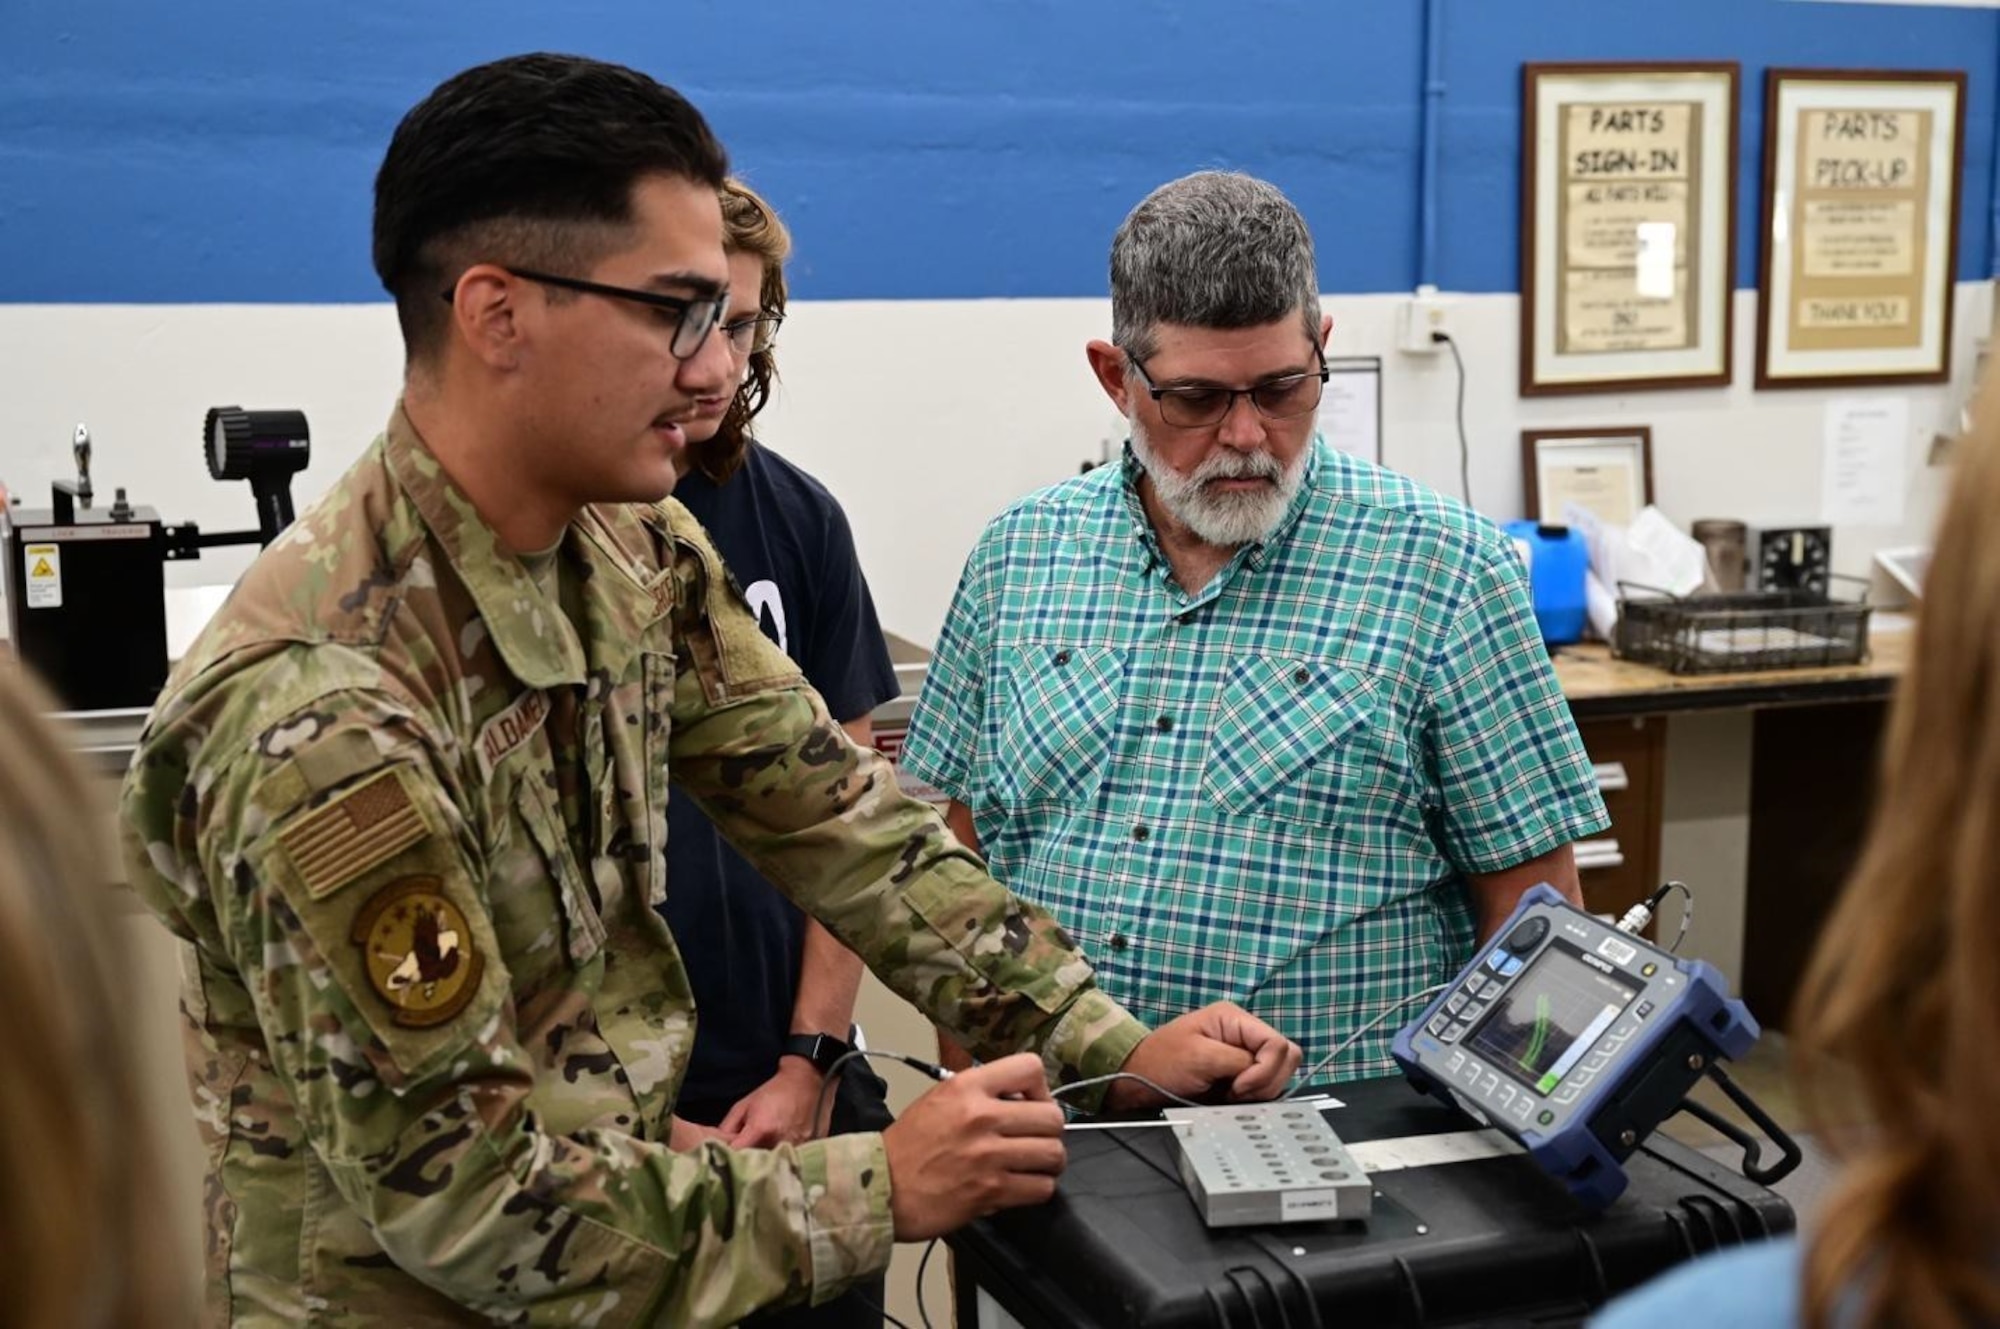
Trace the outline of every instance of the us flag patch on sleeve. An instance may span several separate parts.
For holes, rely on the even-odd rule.
[[[313,900],[321,899],[426,838],[431,831],[405,784],[405,772],[394,767],[341,794],[280,833],[279,842]]]

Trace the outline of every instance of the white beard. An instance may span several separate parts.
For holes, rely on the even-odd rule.
[[[1154,451],[1139,419],[1130,419],[1130,443],[1163,507],[1204,542],[1221,547],[1234,547],[1267,539],[1276,529],[1299,491],[1309,450],[1303,448],[1289,467],[1282,467],[1269,452],[1240,453],[1224,449],[1210,456],[1189,476],[1175,472]],[[1219,491],[1208,488],[1210,480],[1252,478],[1271,479],[1270,487],[1246,491]]]

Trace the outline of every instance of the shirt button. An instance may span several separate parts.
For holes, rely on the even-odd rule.
[[[1162,732],[1171,732],[1174,727],[1173,718],[1169,715],[1160,715],[1155,722],[1156,728]]]
[[[1307,685],[1311,680],[1311,675],[1308,669],[1301,667],[1294,673],[1293,678],[1296,685],[1303,686]]]
[[[1131,833],[1132,837],[1136,841],[1144,841],[1149,838],[1150,833],[1149,828],[1143,824],[1139,824],[1134,826]]]
[[[1129,947],[1130,943],[1126,935],[1121,932],[1114,932],[1109,939],[1109,944],[1114,951],[1124,951]]]
[[[1053,658],[1053,663],[1057,666],[1065,666],[1071,661],[1071,652],[1066,649],[1057,652]]]

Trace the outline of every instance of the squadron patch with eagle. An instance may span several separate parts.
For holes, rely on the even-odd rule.
[[[355,918],[350,938],[362,952],[366,976],[374,993],[394,1009],[394,1022],[407,1028],[428,1028],[449,1021],[468,1005],[478,989],[483,964],[462,911],[446,897],[442,880],[431,876],[416,876],[392,882],[371,896]]]

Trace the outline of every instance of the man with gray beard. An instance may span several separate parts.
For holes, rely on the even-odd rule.
[[[1112,338],[1086,347],[1093,374],[1130,423],[1124,460],[1021,499],[991,523],[966,564],[904,752],[905,767],[951,796],[950,825],[1011,889],[1062,917],[1115,997],[1145,1019],[1231,999],[1288,1032],[1313,1063],[1390,1006],[1452,976],[1530,886],[1545,881],[1581,903],[1571,843],[1608,825],[1587,759],[1539,638],[1521,563],[1502,531],[1466,508],[1407,479],[1329,448],[1315,432],[1331,319],[1320,313],[1311,237],[1300,214],[1274,186],[1236,173],[1202,172],[1160,187],[1124,220],[1111,251]],[[1366,1035],[1334,1069],[1339,1078],[1385,1072],[1393,1017]]]

